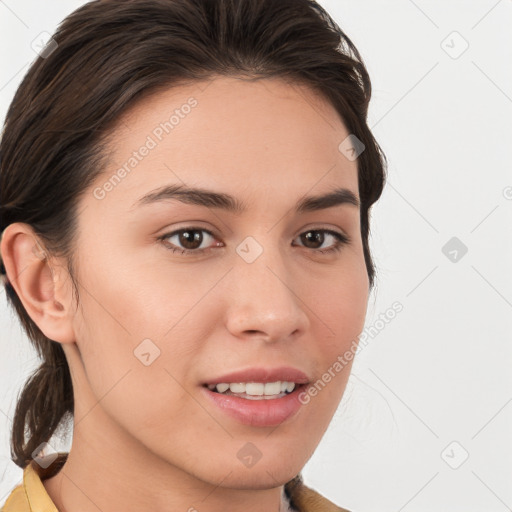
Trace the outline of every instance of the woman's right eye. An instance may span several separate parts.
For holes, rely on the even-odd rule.
[[[215,240],[213,233],[203,228],[195,227],[188,227],[165,234],[157,239],[164,242],[175,237],[175,242],[171,243],[171,247],[168,246],[168,243],[164,243],[165,247],[174,252],[178,251],[182,253],[202,253],[215,248],[213,247],[208,247],[200,248],[205,239],[208,240],[208,237]],[[184,247],[176,246],[181,243]],[[201,233],[207,233],[206,237]]]

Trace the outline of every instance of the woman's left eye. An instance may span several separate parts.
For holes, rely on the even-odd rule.
[[[189,253],[202,253],[210,250],[216,247],[221,247],[223,243],[219,242],[213,246],[200,248],[203,242],[209,238],[215,240],[214,234],[204,228],[192,227],[188,227],[159,236],[158,240],[167,242],[165,246],[174,252],[178,251],[182,254]],[[351,241],[348,236],[339,232],[327,229],[311,229],[298,235],[302,242],[317,244],[322,246],[328,237],[333,238],[335,242],[326,248],[322,249],[318,247],[309,248],[313,251],[323,253],[327,253],[341,250],[342,246],[347,244]],[[175,241],[170,244],[167,241],[175,237]],[[205,238],[203,232],[207,234]]]
[[[313,244],[320,243],[322,246],[327,237],[334,238],[335,242],[326,249],[312,248],[313,251],[323,253],[327,253],[341,250],[342,246],[348,244],[350,241],[349,237],[343,233],[327,229],[312,229],[302,233],[299,237],[308,243],[313,242]]]

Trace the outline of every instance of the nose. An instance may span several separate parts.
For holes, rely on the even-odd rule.
[[[252,262],[237,254],[234,260],[234,267],[230,273],[229,295],[227,299],[229,304],[226,321],[228,330],[236,337],[250,339],[257,338],[269,342],[283,341],[296,338],[308,330],[309,323],[307,299],[304,295],[306,288],[303,278],[295,272],[290,264],[286,265],[285,257],[277,246],[263,248],[263,252]]]

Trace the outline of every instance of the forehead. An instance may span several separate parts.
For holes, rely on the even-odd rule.
[[[269,192],[286,186],[289,194],[303,194],[317,183],[323,190],[337,186],[350,187],[357,195],[357,163],[346,158],[339,150],[339,145],[349,134],[339,115],[331,104],[306,86],[277,79],[247,80],[231,77],[219,77],[206,82],[183,85],[161,90],[138,102],[119,119],[110,139],[110,161],[107,170],[95,185],[104,183],[120,169],[124,169],[121,179],[111,180],[114,184],[109,193],[110,198],[117,196],[118,203],[128,207],[144,192],[165,184],[182,183],[236,190],[256,189]]]

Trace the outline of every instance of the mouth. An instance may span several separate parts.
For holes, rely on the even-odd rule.
[[[247,382],[207,384],[202,385],[210,391],[216,393],[226,396],[234,396],[248,400],[272,400],[282,398],[294,392],[298,388],[307,385],[288,381],[275,381],[273,382]]]
[[[304,404],[299,398],[301,393],[309,383],[296,383],[288,381],[275,381],[264,383],[259,382],[203,384],[202,389],[207,398],[221,414],[235,420],[239,423],[253,427],[277,427],[285,422],[289,423],[294,420]]]

